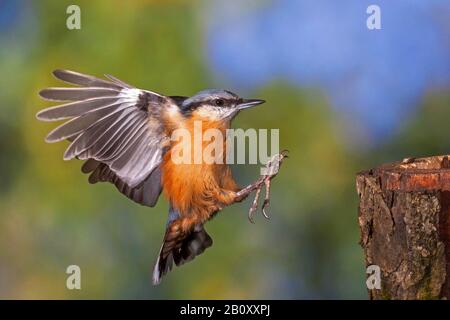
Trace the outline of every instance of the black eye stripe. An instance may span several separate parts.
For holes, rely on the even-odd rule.
[[[235,103],[239,103],[237,99],[214,98],[213,98],[205,101],[197,101],[199,102],[192,103],[181,108],[181,112],[186,116],[190,115],[195,110],[203,105],[207,105],[215,107],[227,107]],[[217,99],[218,101],[219,99],[223,101],[223,104],[219,106],[216,103]]]
[[[201,106],[204,105],[206,105],[217,106],[216,101],[218,100],[222,100],[223,102],[222,106],[227,106],[237,101],[233,99],[216,98],[208,100],[199,102],[198,102],[191,104],[188,107],[191,109],[196,109]]]
[[[216,98],[216,99],[211,100],[209,104],[216,106],[218,106],[216,101],[222,101],[222,102],[219,106],[227,106],[230,105],[236,101],[233,99]]]

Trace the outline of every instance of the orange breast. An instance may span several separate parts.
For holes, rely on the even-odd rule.
[[[176,142],[172,142],[170,147],[163,160],[162,169],[162,177],[163,191],[165,195],[170,201],[173,207],[179,211],[182,216],[194,215],[201,222],[205,222],[216,211],[218,206],[217,195],[225,185],[234,185],[234,181],[229,181],[231,178],[230,170],[226,164],[210,163],[206,163],[204,158],[200,163],[193,163],[195,159],[203,159],[197,152],[203,152],[208,145],[211,146],[211,141],[203,141],[200,148],[194,148],[194,121],[199,119],[192,118],[187,120],[183,124],[183,128],[190,132],[191,139],[181,139]],[[201,132],[203,135],[208,128],[213,128],[221,130],[225,138],[225,131],[228,124],[218,122],[202,121]],[[180,151],[181,147],[184,152],[189,151],[189,156],[191,163],[176,163],[173,156],[180,156],[174,154],[175,150]],[[213,142],[222,144],[222,160],[225,156],[225,140]]]

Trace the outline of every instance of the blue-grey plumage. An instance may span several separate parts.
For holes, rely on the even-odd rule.
[[[207,89],[199,92],[183,101],[180,106],[181,109],[184,114],[189,114],[196,110],[201,112],[203,108],[203,114],[208,115],[217,119],[231,118],[237,115],[240,110],[244,109],[264,103],[264,100],[256,99],[242,99],[236,94],[230,91],[221,89]]]
[[[239,96],[232,92],[227,90],[219,89],[205,89],[203,90],[198,92],[184,101],[182,106],[188,105],[194,103],[203,102],[215,99],[235,100],[239,100]]]

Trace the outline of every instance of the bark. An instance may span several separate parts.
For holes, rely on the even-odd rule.
[[[447,156],[417,159],[406,159],[401,162],[383,165],[377,168],[359,173],[356,181],[358,194],[360,198],[359,210],[360,242],[365,254],[366,266],[379,265],[381,272],[381,289],[368,289],[370,299],[433,299],[450,298],[450,215],[450,176],[449,161]]]

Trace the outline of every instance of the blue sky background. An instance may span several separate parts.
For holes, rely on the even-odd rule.
[[[330,99],[332,107],[349,123],[364,129],[362,134],[367,135],[370,141],[381,142],[390,137],[396,127],[405,122],[418,106],[421,98],[429,90],[449,85],[450,76],[450,2],[445,0],[417,1],[410,0],[380,1],[355,0],[339,1],[330,0],[228,1],[215,0],[207,12],[207,47],[209,63],[220,79],[234,85],[252,88],[264,85],[274,80],[285,80],[299,87],[314,87],[322,89]],[[381,8],[381,30],[369,30],[366,26],[366,8],[373,3]]]

